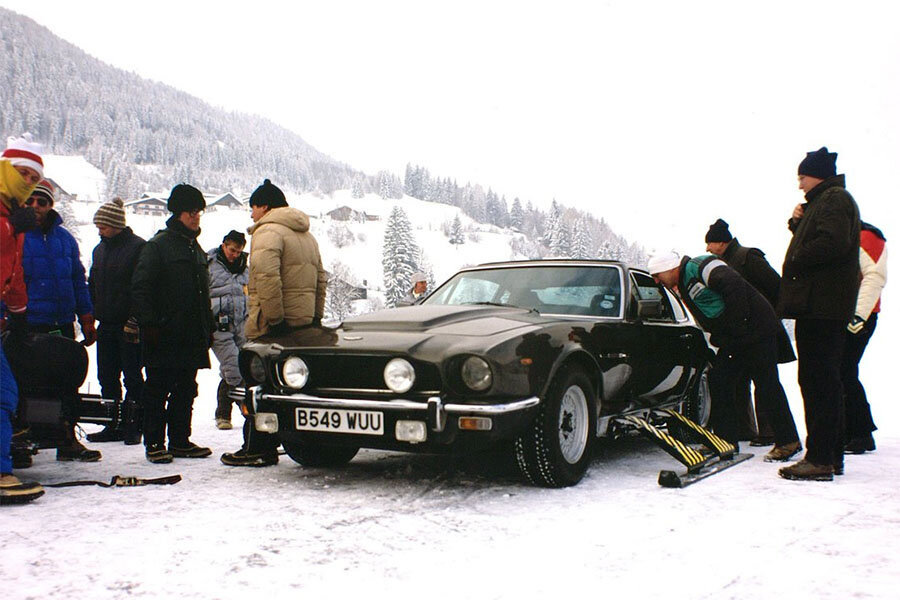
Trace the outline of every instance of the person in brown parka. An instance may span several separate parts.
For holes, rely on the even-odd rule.
[[[319,326],[324,312],[327,276],[323,268],[317,242],[309,230],[309,217],[300,210],[289,207],[282,191],[267,179],[251,195],[249,202],[254,223],[248,230],[251,240],[248,292],[248,316],[245,329],[247,339],[252,340],[264,337],[271,339],[290,335],[292,331],[308,326]],[[251,419],[246,419],[243,427],[244,441],[241,449],[236,452],[223,454],[221,460],[225,465],[259,467],[277,464],[277,436],[256,431]]]

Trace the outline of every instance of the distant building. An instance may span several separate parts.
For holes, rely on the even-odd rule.
[[[56,191],[55,198],[56,196],[56,202],[62,202],[77,201],[77,194],[71,194],[64,189],[54,179],[47,177],[46,180],[52,183]]]
[[[125,203],[125,209],[134,212],[135,214],[156,215],[164,215],[168,213],[167,206],[167,195],[152,195],[144,193],[139,199],[129,201]]]
[[[348,206],[341,206],[326,213],[327,216],[336,221],[353,221],[357,222],[374,221],[379,220],[378,215],[370,215],[362,211],[358,211],[353,209]]]
[[[207,207],[206,208],[207,211],[214,211],[220,209],[240,209],[245,208],[245,204],[231,193],[229,192],[217,196],[211,195],[205,195]]]

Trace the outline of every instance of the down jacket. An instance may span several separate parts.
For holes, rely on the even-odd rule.
[[[52,210],[46,216],[45,225],[26,232],[23,253],[23,268],[28,297],[27,320],[29,324],[58,325],[73,323],[78,315],[92,314],[93,308],[77,241],[62,225],[62,219],[56,211]]]
[[[247,299],[245,293],[249,280],[249,274],[247,266],[247,254],[242,252],[230,269],[221,251],[221,247],[217,247],[207,252],[210,283],[210,296],[213,316],[216,321],[221,313],[227,316],[230,330],[239,332],[243,329],[247,316]]]
[[[270,210],[247,230],[251,235],[249,290],[249,313],[245,330],[248,339],[254,339],[266,334],[270,326],[284,321],[291,328],[310,324],[314,318],[322,319],[324,312],[327,277],[322,265],[317,242],[309,230],[309,217],[301,211],[290,207],[281,207]]]
[[[793,236],[786,253],[782,269],[782,279],[779,297],[778,314],[784,318],[836,320],[849,322],[854,314],[860,280],[860,219],[857,204],[845,188],[844,175],[836,175],[823,181],[807,193],[803,216],[799,219],[791,219],[788,224]]]

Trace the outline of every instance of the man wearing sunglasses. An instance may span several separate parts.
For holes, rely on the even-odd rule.
[[[34,211],[37,225],[26,233],[23,251],[23,271],[28,294],[27,322],[29,332],[47,333],[76,339],[75,322],[77,316],[84,339],[83,344],[88,346],[96,342],[93,309],[77,241],[63,225],[62,217],[53,209],[55,190],[52,183],[44,179],[39,182],[26,202]],[[101,452],[85,448],[74,435],[75,415],[68,419],[70,428],[65,445],[57,448],[57,461],[95,462],[101,459]]]

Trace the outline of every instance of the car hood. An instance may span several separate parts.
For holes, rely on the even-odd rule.
[[[379,311],[345,320],[342,326],[343,331],[348,333],[363,332],[414,332],[436,334],[471,336],[489,336],[524,327],[528,327],[547,320],[533,310],[513,307],[478,306],[419,305]]]

